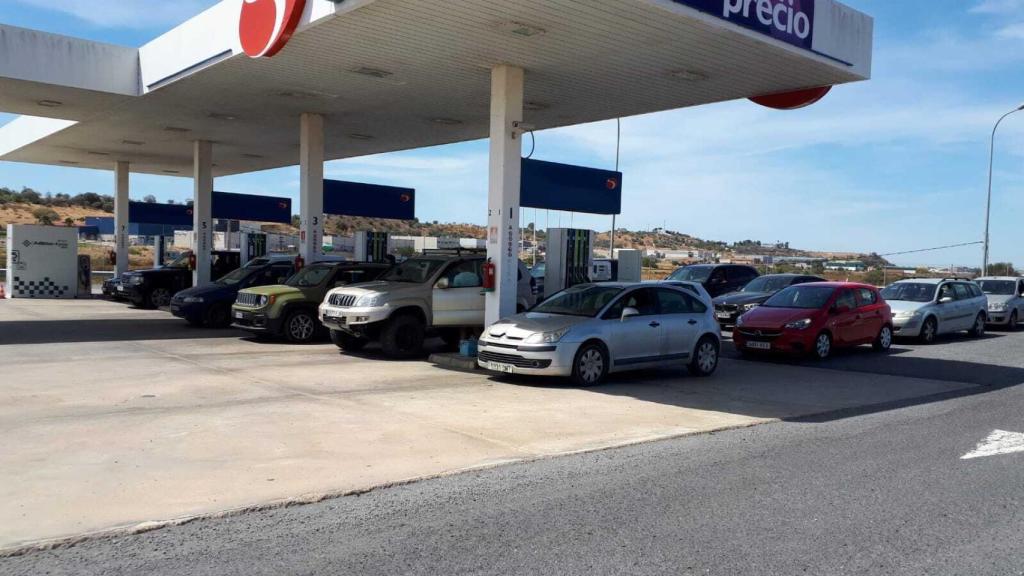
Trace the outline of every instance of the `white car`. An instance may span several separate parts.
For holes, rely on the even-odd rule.
[[[987,277],[974,280],[981,288],[988,300],[988,321],[990,325],[1005,326],[1011,330],[1015,330],[1024,318],[1024,277]]]
[[[972,337],[984,336],[988,315],[988,300],[979,285],[966,279],[948,278],[936,278],[926,279],[916,278],[897,281],[882,290],[881,294],[892,309],[894,335],[898,337],[915,337],[927,344],[933,343],[939,335],[967,331]]]
[[[693,375],[704,376],[713,374],[719,362],[721,335],[709,298],[703,299],[687,288],[668,284],[633,283],[581,284],[559,292],[529,311],[500,321],[489,327],[479,341],[478,364],[485,369],[503,373],[568,377],[581,386],[598,385],[609,373],[663,366],[688,366]]]

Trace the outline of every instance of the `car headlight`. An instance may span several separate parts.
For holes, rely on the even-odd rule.
[[[1004,303],[989,303],[989,311],[994,311],[1001,312],[1007,310],[1007,305]]]
[[[786,329],[800,330],[804,330],[808,328],[812,325],[813,321],[808,318],[788,323],[785,326]]]
[[[144,278],[141,276],[132,276],[130,277],[129,278],[129,283],[135,285],[143,283]]]
[[[363,308],[377,307],[384,304],[385,296],[384,294],[368,294],[358,298],[353,306]]]
[[[185,303],[202,303],[204,302],[204,298],[199,296],[188,296],[183,299],[184,304]]]
[[[259,300],[258,307],[263,307],[267,306],[270,302],[270,297],[267,295],[261,295]]]
[[[743,316],[740,316],[737,320],[737,326],[740,327],[744,325],[745,324],[745,320]]]
[[[535,333],[526,338],[525,342],[529,344],[553,344],[558,342],[569,332],[569,327],[558,330],[549,332]]]
[[[759,307],[759,304],[755,303],[749,303],[751,304],[747,304],[740,306],[740,309],[744,312],[746,312],[758,307]]]

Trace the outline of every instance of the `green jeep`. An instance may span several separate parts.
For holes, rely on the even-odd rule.
[[[285,284],[256,287],[240,290],[232,309],[233,326],[249,331],[261,336],[285,337],[289,342],[306,343],[318,337],[325,337],[326,333],[318,319],[318,307],[329,290],[340,286],[374,280],[390,267],[385,264],[374,264],[354,262],[317,262],[306,267],[288,279]]]

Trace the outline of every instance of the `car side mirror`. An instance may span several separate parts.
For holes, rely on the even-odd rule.
[[[629,318],[636,317],[640,316],[640,312],[636,308],[630,307],[625,307],[622,313],[621,320],[624,321]]]
[[[435,289],[440,289],[442,290],[450,288],[450,282],[448,278],[440,278],[435,284]]]
[[[940,298],[939,303],[942,304],[952,303],[954,300],[954,298],[950,296],[948,296]]]

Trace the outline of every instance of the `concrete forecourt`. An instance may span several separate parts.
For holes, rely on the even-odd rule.
[[[6,552],[113,532],[143,530],[191,518],[320,499],[411,480],[515,462],[843,410],[929,401],[937,395],[971,393],[1013,381],[1020,370],[1003,362],[999,352],[1019,345],[1022,335],[1005,333],[974,341],[956,337],[934,347],[897,345],[889,356],[855,349],[820,365],[736,360],[727,343],[721,370],[711,379],[692,378],[684,370],[648,372],[615,378],[609,384],[586,390],[563,383],[445,371],[423,361],[385,362],[373,346],[360,355],[343,355],[331,344],[303,346],[257,341],[236,330],[196,330],[161,311],[138,310],[108,301],[7,301],[0,303],[0,362],[6,368],[0,386],[0,423],[6,446],[0,453],[0,545]]]

